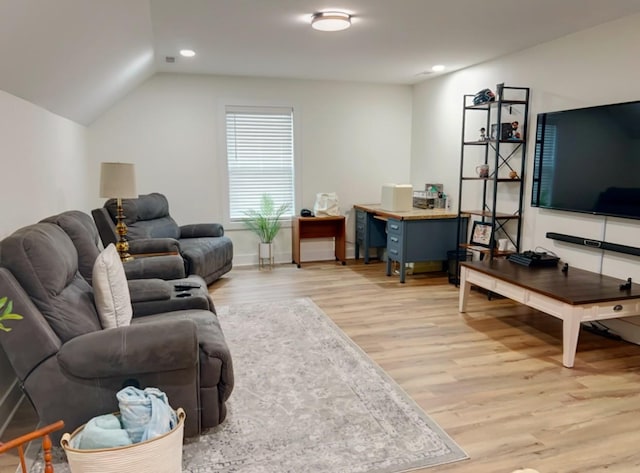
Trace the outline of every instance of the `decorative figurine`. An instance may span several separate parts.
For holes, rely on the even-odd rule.
[[[511,139],[515,140],[519,140],[521,139],[521,135],[519,131],[517,131],[519,126],[519,122],[517,121],[513,121],[511,124],[512,128],[512,132]]]
[[[487,139],[486,132],[486,128],[482,127],[479,131],[480,131],[480,136],[479,141],[486,141]]]

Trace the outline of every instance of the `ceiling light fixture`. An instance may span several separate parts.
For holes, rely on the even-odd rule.
[[[312,15],[311,22],[311,26],[315,29],[321,31],[339,31],[347,29],[351,26],[351,15],[343,12],[338,12],[332,11],[330,12],[319,12]]]
[[[445,68],[445,66],[443,65],[435,65],[432,67],[432,71],[437,72],[443,71]]]
[[[180,55],[184,57],[194,57],[196,54],[194,50],[188,49],[184,49],[180,50]]]

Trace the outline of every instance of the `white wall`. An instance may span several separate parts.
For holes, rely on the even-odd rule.
[[[46,217],[68,209],[87,210],[88,190],[84,127],[0,90],[0,157],[2,164],[2,183],[0,187],[0,201],[2,205],[2,218],[0,222],[0,240],[19,228],[34,223]],[[13,371],[4,353],[0,349],[0,432],[20,393]]]
[[[632,59],[636,56],[635,45],[640,44],[640,15],[635,15],[553,41],[497,60],[415,85],[414,94],[411,175],[414,184],[430,180],[444,183],[448,194],[457,196],[459,166],[463,94],[472,94],[486,87],[494,90],[497,83],[531,88],[523,235],[522,249],[531,249],[540,246],[555,252],[569,265],[625,279],[629,276],[640,283],[640,257],[600,251],[554,241],[545,237],[546,232],[562,233],[638,247],[640,243],[640,221],[611,218],[534,208],[530,207],[532,163],[534,152],[535,120],[537,113],[611,103],[640,100],[638,81],[640,74],[640,63]]]
[[[0,90],[0,155],[2,162],[2,184],[0,188],[0,197],[2,204],[2,218],[0,222],[0,238],[5,237],[16,229],[35,222],[50,215],[69,209],[87,210],[88,196],[87,168],[84,127]]]
[[[594,271],[600,271],[601,252],[584,249],[546,239],[545,233],[551,231],[601,239],[606,232],[606,241],[637,246],[640,233],[640,221],[608,218],[606,226],[604,217],[600,217],[532,208],[530,204],[532,159],[534,151],[535,116],[539,112],[635,100],[640,100],[637,78],[640,74],[640,63],[628,60],[633,53],[632,43],[640,42],[640,14],[591,29],[497,60],[419,84],[415,88],[411,173],[414,185],[427,179],[443,182],[452,195],[457,196],[460,153],[462,95],[476,92],[485,87],[495,89],[495,83],[504,82],[508,85],[531,87],[532,105],[530,111],[524,217],[524,248],[543,246],[557,252],[571,265]],[[640,279],[640,261],[629,256],[619,256],[606,252],[602,261],[602,272],[619,277]]]
[[[412,89],[408,86],[363,84],[358,83],[168,74],[159,74],[150,79],[92,124],[88,130],[92,180],[98,181],[98,168],[101,161],[136,162],[138,193],[161,192],[168,196],[171,213],[180,224],[210,221],[222,222],[234,243],[234,265],[257,264],[257,237],[224,222],[223,190],[225,158],[222,138],[224,131],[224,104],[292,105],[298,133],[296,148],[302,163],[299,208],[312,208],[317,192],[337,192],[343,214],[349,211],[354,203],[371,203],[380,201],[381,184],[388,182],[409,182],[410,161]],[[303,243],[302,260],[333,258],[332,244],[328,241]],[[276,241],[276,261],[291,261],[290,229],[285,227]],[[349,234],[353,233],[353,224],[348,221]],[[95,198],[95,207],[104,202]]]

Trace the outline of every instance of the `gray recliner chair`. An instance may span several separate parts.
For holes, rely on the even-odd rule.
[[[182,258],[178,255],[165,256],[139,257],[123,264],[128,281],[134,315],[141,316],[160,312],[191,309],[209,310],[215,313],[215,307],[204,280],[195,274],[185,278]],[[101,250],[98,232],[92,217],[82,211],[70,210],[41,220],[56,224],[70,237],[78,253],[79,273],[91,284],[93,267]],[[144,249],[153,252],[153,238],[149,243],[142,239],[137,241],[138,245],[133,245],[136,254]]]
[[[231,357],[216,315],[206,310],[186,310],[135,317],[129,326],[103,330],[98,317],[91,286],[78,271],[78,256],[72,241],[60,227],[52,223],[38,223],[18,230],[0,242],[0,296],[7,297],[13,302],[13,312],[24,316],[22,320],[6,322],[13,330],[0,333],[0,342],[26,394],[31,401],[42,423],[47,424],[63,419],[67,429],[73,430],[93,417],[118,410],[115,393],[126,385],[133,384],[143,388],[153,386],[165,391],[172,406],[185,408],[186,413],[185,436],[193,436],[222,422],[226,415],[225,403],[233,388],[234,381]],[[57,442],[61,432],[52,435]]]
[[[224,227],[218,223],[204,223],[179,226],[169,213],[169,205],[165,195],[158,193],[152,193],[133,199],[121,199],[128,231],[127,238],[131,246],[139,239],[160,239],[165,245],[163,251],[177,251],[183,258],[187,275],[195,274],[202,277],[208,285],[232,269],[233,245],[230,239],[224,235]],[[115,225],[117,212],[115,199],[110,199],[100,208],[92,210],[92,214],[104,246],[118,241]]]

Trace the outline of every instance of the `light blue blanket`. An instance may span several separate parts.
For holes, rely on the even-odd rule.
[[[177,424],[177,415],[168,402],[166,394],[157,388],[150,387],[143,390],[130,386],[122,389],[116,394],[119,404],[122,424],[128,433],[133,443],[145,441],[166,433],[173,429]]]
[[[107,414],[92,418],[77,436],[73,438],[72,447],[80,449],[92,449],[109,448],[130,445],[132,442],[127,431],[123,429],[118,417],[112,414]]]

